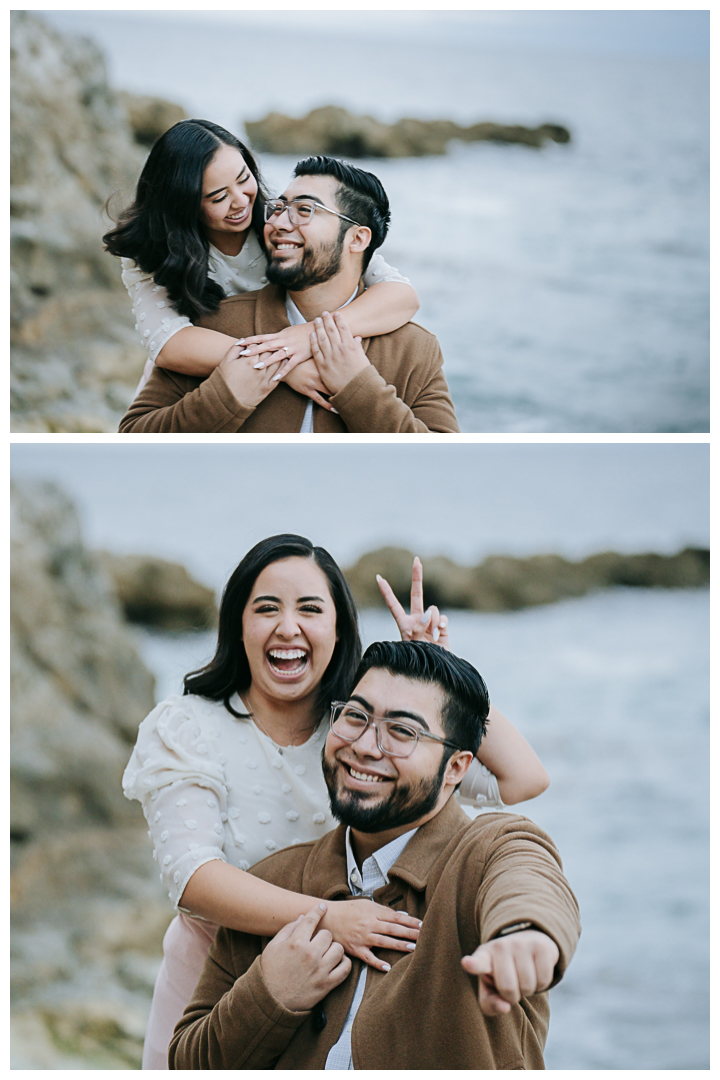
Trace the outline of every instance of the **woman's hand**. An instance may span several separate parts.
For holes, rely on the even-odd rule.
[[[252,336],[244,339],[245,355],[249,357],[270,353],[270,362],[282,361],[284,366],[275,373],[276,382],[290,373],[300,364],[312,358],[310,335],[313,329],[312,323],[305,323],[288,327],[277,333]]]
[[[265,354],[258,358],[245,356],[243,342],[236,342],[229,349],[219,364],[219,368],[230,390],[241,405],[255,407],[279,385],[274,376],[278,361],[273,360],[272,356]]]
[[[327,902],[328,910],[322,925],[331,932],[334,940],[342,945],[345,952],[382,971],[389,971],[389,965],[376,957],[370,950],[379,947],[406,952],[414,950],[422,922],[402,912],[398,912],[367,899],[353,899],[355,900]]]
[[[314,361],[310,360],[302,363],[283,376],[282,380],[298,392],[308,397],[325,409],[332,412],[337,412],[328,401],[329,391],[321,379]]]
[[[403,641],[421,641],[434,642],[444,648],[449,648],[448,621],[446,616],[441,616],[437,607],[433,605],[424,613],[423,603],[422,565],[418,557],[414,558],[412,572],[411,597],[410,613],[406,614],[388,582],[379,575],[376,575],[378,586],[389,609],[398,626]]]

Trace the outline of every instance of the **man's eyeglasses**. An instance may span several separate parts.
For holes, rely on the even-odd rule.
[[[284,200],[270,200],[266,202],[264,213],[266,223],[276,217],[280,217],[284,211],[288,212],[290,222],[296,226],[307,224],[311,221],[314,214],[317,209],[323,210],[351,223],[359,226],[361,224],[315,200],[305,199],[296,199],[289,203]]]
[[[387,756],[403,758],[408,757],[414,752],[419,739],[429,739],[452,747],[457,750],[463,750],[457,744],[425,731],[405,721],[372,717],[352,703],[334,702],[331,705],[331,729],[337,737],[348,743],[352,743],[358,740],[371,725],[375,730],[378,748]]]

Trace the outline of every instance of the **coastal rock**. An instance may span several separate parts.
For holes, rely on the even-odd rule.
[[[213,626],[217,619],[217,608],[214,591],[194,580],[184,566],[151,556],[130,556],[99,552],[98,557],[103,567],[113,581],[116,593],[128,621],[170,630],[203,629]]]
[[[62,490],[46,482],[25,480],[13,485],[11,503],[11,808],[12,1028],[13,1068],[138,1068],[153,975],[159,964],[162,935],[173,913],[156,873],[141,808],[123,797],[120,782],[140,721],[154,704],[154,680],[139,657],[111,581],[96,558],[84,548],[74,507]]]
[[[444,557],[430,557],[422,560],[425,606],[435,604],[439,607],[494,612],[513,610],[555,602],[613,586],[676,588],[695,588],[709,584],[709,550],[687,548],[674,555],[601,553],[578,562],[569,561],[557,555],[545,555],[522,559],[505,556],[490,556],[477,567],[461,566]],[[409,606],[413,553],[400,548],[386,547],[365,555],[344,572],[359,607],[380,607],[384,604],[374,577],[378,573],[387,580],[402,603]]]
[[[149,147],[166,131],[175,124],[188,117],[183,107],[160,98],[132,94],[122,91],[118,96],[127,112],[135,141],[142,146]]]
[[[12,11],[11,18],[11,384],[12,431],[69,432],[114,431],[132,396],[146,359],[134,333],[127,293],[122,285],[117,261],[103,251],[101,238],[111,222],[102,214],[105,201],[115,192],[119,206],[130,201],[144,155],[136,143],[125,106],[108,85],[102,54],[90,40],[56,33],[31,11]]]
[[[245,129],[254,147],[260,151],[293,155],[325,154],[347,158],[424,156],[446,154],[449,141],[455,139],[467,142],[488,141],[522,144],[541,148],[548,140],[566,144],[571,138],[569,130],[557,124],[543,124],[536,128],[529,128],[518,125],[500,125],[486,122],[464,127],[448,120],[422,120],[405,117],[390,125],[384,124],[369,116],[357,116],[338,106],[325,106],[311,111],[304,118],[294,118],[274,111],[258,121],[245,121]]]

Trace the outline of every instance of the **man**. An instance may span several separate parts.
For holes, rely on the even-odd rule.
[[[380,642],[366,650],[349,703],[334,703],[323,765],[333,813],[342,825],[319,841],[287,848],[256,865],[251,872],[282,887],[331,900],[362,894],[423,920],[414,951],[376,950],[387,966],[387,974],[348,958],[326,930],[315,930],[323,915],[322,903],[268,941],[224,928],[219,931],[194,994],[171,1042],[169,1062],[174,1069],[540,1069],[549,1016],[546,990],[561,978],[579,936],[577,904],[561,872],[560,859],[549,838],[529,820],[503,813],[482,815],[471,822],[452,796],[479,746],[489,706],[485,684],[472,666],[436,645],[416,642]]]
[[[371,253],[383,242],[389,222],[388,200],[377,178],[351,165],[323,156],[299,162],[294,179],[280,199],[268,203],[265,239],[269,257],[268,285],[260,291],[236,295],[221,302],[219,310],[201,320],[199,325],[239,338],[279,332],[290,324],[315,320],[316,343],[312,354],[328,392],[332,413],[276,379],[277,363],[262,371],[264,357],[245,357],[240,343],[205,380],[157,368],[121,422],[120,432],[455,432],[459,430],[442,368],[442,356],[436,338],[412,322],[391,333],[362,341],[353,339],[340,315],[328,315],[350,302],[363,287],[361,277]]]

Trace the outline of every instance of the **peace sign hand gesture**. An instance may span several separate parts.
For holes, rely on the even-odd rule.
[[[447,617],[441,616],[437,607],[433,605],[424,611],[423,600],[422,565],[418,557],[414,558],[412,572],[410,613],[407,615],[388,582],[378,574],[375,579],[386,603],[398,626],[402,640],[434,642],[444,648],[449,648],[448,622]]]

